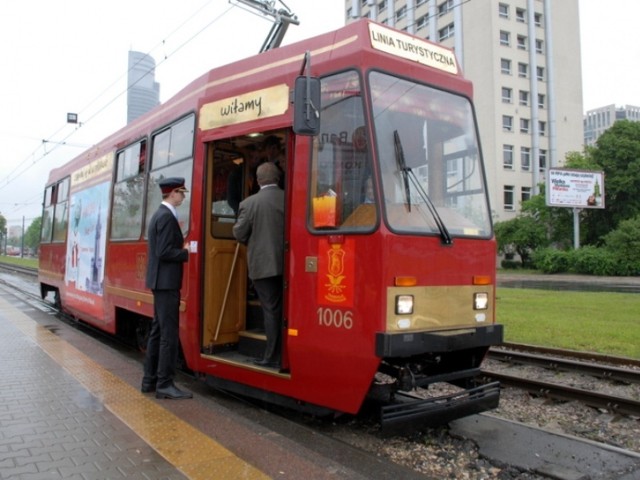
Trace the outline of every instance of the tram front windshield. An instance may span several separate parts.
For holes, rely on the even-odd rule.
[[[372,72],[369,76],[374,130],[384,198],[382,202],[388,226],[397,233],[421,233],[441,235],[447,243],[455,236],[472,236],[487,237],[491,235],[491,223],[482,165],[471,104],[467,98],[379,72]]]
[[[436,235],[446,244],[461,236],[489,238],[492,232],[481,157],[478,145],[472,108],[468,98],[377,71],[371,71],[367,76],[371,109],[370,115],[365,114],[363,90],[359,73],[352,69],[322,79],[322,97],[321,135],[315,137],[309,193],[309,226],[316,231],[372,232],[384,221],[389,229],[399,234]],[[374,139],[368,138],[368,131],[373,131]]]

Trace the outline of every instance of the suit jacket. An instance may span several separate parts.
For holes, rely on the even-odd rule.
[[[178,222],[170,209],[166,205],[161,205],[151,218],[148,228],[148,259],[146,279],[146,286],[152,290],[179,290],[182,284],[183,270],[183,262],[187,262],[189,253],[184,247],[184,239]]]
[[[238,217],[233,229],[234,236],[240,242],[248,246],[248,262],[249,278],[258,279],[281,275],[283,271],[284,245],[284,192],[276,184],[262,189],[255,194],[247,198],[240,203]]]

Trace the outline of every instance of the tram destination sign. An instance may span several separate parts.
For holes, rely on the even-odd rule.
[[[455,55],[453,51],[444,47],[429,42],[397,31],[386,28],[378,24],[370,23],[369,26],[371,44],[373,48],[408,60],[416,62],[450,73],[455,74],[459,73]]]
[[[546,199],[547,206],[581,208],[605,208],[604,172],[597,171],[572,170],[568,169],[557,168],[548,170],[547,178]]]

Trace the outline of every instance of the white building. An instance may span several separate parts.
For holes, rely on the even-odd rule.
[[[584,145],[594,145],[599,136],[606,130],[612,126],[615,121],[620,120],[640,121],[640,107],[627,105],[618,108],[614,104],[587,111],[584,117]]]
[[[471,1],[449,0],[345,0],[347,22],[366,17],[442,44],[454,49],[465,76],[474,83],[474,99],[485,160],[491,204],[495,220],[507,220],[514,217],[522,200],[537,192],[538,184],[545,181],[545,168],[562,166],[567,152],[583,150],[583,128],[582,89],[578,0],[479,0]]]

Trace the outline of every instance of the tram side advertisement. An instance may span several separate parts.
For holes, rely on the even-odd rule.
[[[598,171],[573,170],[557,168],[557,169],[548,169],[546,195],[546,202],[547,206],[561,207],[584,208],[605,208],[604,172]]]
[[[102,318],[104,275],[104,260],[106,245],[106,224],[108,216],[111,171],[113,163],[113,152],[94,161],[71,175],[71,190],[70,215],[68,224],[66,270],[65,268],[66,304],[90,313],[97,318]]]

